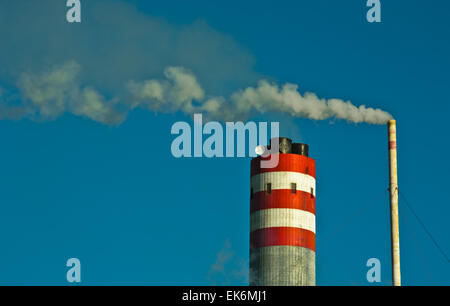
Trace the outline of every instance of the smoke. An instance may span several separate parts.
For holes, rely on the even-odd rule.
[[[247,283],[248,281],[249,270],[248,269],[248,261],[242,258],[237,258],[235,252],[232,248],[230,240],[226,239],[222,248],[217,254],[216,260],[211,266],[207,277],[210,282],[214,285],[231,285],[237,282],[242,282]]]
[[[244,90],[235,93],[231,96],[232,106],[236,108],[240,113],[247,114],[254,110],[260,113],[273,112],[285,113],[295,117],[302,117],[315,120],[323,120],[332,118],[341,119],[351,122],[358,123],[362,122],[374,124],[383,124],[392,118],[390,114],[380,109],[367,108],[366,106],[362,105],[358,107],[354,105],[349,101],[345,101],[338,99],[328,99],[318,98],[316,94],[307,92],[303,96],[298,90],[298,85],[287,83],[281,87],[275,84],[271,84],[265,80],[261,80],[257,87],[249,87]]]
[[[341,119],[356,123],[384,124],[392,117],[389,113],[362,105],[358,107],[348,101],[318,98],[314,93],[300,94],[297,85],[288,83],[281,87],[266,80],[262,80],[255,86],[236,91],[227,98],[220,96],[208,96],[191,70],[181,67],[167,67],[164,71],[165,79],[152,79],[141,81],[130,80],[124,84],[127,93],[123,96],[117,96],[109,101],[93,87],[81,87],[77,78],[82,67],[74,61],[70,61],[40,74],[22,73],[17,83],[22,102],[21,106],[10,106],[0,100],[0,118],[16,119],[23,117],[46,120],[52,120],[66,113],[84,117],[105,124],[119,124],[125,120],[128,112],[138,107],[157,112],[175,112],[180,111],[186,114],[203,113],[210,118],[220,120],[242,120],[256,114],[279,113],[316,120]]]
[[[357,107],[348,101],[320,98],[314,93],[300,93],[297,85],[288,83],[280,86],[263,78],[253,70],[253,59],[249,52],[230,37],[211,28],[201,20],[182,26],[172,25],[163,20],[146,15],[124,1],[88,1],[83,4],[83,15],[81,24],[68,24],[64,17],[67,10],[64,1],[55,0],[41,1],[18,1],[0,2],[0,35],[4,42],[0,59],[0,103],[0,119],[18,120],[24,118],[40,121],[54,120],[66,113],[87,118],[103,124],[117,125],[123,122],[131,110],[138,108],[164,113],[181,112],[189,114],[201,112],[209,119],[229,121],[243,120],[254,115],[276,113],[315,120],[338,119],[359,123],[383,124],[392,117],[387,112],[362,105]]]
[[[131,108],[142,106],[154,111],[173,112],[178,111],[182,111],[186,113],[192,113],[196,110],[192,101],[202,101],[205,95],[204,91],[193,74],[183,67],[167,67],[164,72],[166,80],[151,80],[140,82],[131,81],[126,85],[132,96],[131,104]]]
[[[74,115],[86,117],[95,121],[106,124],[117,124],[122,122],[125,118],[125,113],[119,111],[114,108],[118,100],[108,101],[97,91],[93,88],[89,87],[81,87],[77,81],[77,77],[81,69],[80,65],[73,61],[70,61],[60,66],[55,67],[40,74],[22,73],[17,82],[17,88],[20,94],[21,104],[17,106],[0,100],[0,119],[13,119],[17,120],[21,118],[26,117],[37,120],[52,120],[57,118],[65,113],[70,113]]]
[[[212,96],[206,97],[204,91],[193,74],[185,68],[179,67],[168,67],[165,71],[166,80],[159,80],[153,79],[140,82],[130,82],[127,87],[132,95],[132,107],[140,106],[155,111],[181,111],[188,114],[196,112],[201,112],[214,119],[225,120],[244,119],[254,114],[263,114],[268,112],[288,114],[295,117],[301,117],[316,120],[323,120],[332,118],[345,120],[349,122],[359,123],[363,122],[373,124],[383,124],[393,117],[390,114],[380,109],[375,109],[362,105],[358,107],[349,102],[338,99],[320,99],[313,93],[306,93],[302,95],[298,90],[298,85],[288,83],[280,87],[265,80],[260,80],[256,87],[251,87],[232,93],[228,99],[221,96]]]
[[[60,0],[33,1],[16,0],[14,1],[0,1],[0,36],[2,40],[0,55],[0,86],[5,86],[4,82],[15,83],[20,74],[26,71],[36,75],[72,60],[82,67],[77,76],[81,84],[88,85],[109,96],[123,95],[124,83],[132,79],[139,80],[165,77],[161,74],[167,66],[183,66],[193,70],[205,89],[222,95],[237,88],[251,84],[260,78],[253,68],[254,60],[250,53],[230,36],[211,28],[206,22],[199,20],[184,24],[171,23],[160,17],[151,16],[152,11],[138,10],[130,1],[108,0],[82,1],[82,23],[74,24],[68,23],[65,18],[67,10],[66,1]]]

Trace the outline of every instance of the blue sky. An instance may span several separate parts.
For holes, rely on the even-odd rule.
[[[101,1],[99,6],[83,1],[81,24],[68,24],[65,20],[66,7],[59,2],[1,1],[0,6],[0,33],[3,37],[0,49],[0,105],[29,106],[32,99],[26,80],[39,83],[36,76],[46,77],[45,71],[74,60],[82,69],[60,92],[56,86],[53,102],[62,101],[65,108],[47,113],[0,116],[0,246],[0,284],[66,284],[67,258],[78,257],[82,266],[82,285],[110,284],[177,285],[247,284],[245,267],[248,263],[250,158],[174,158],[171,154],[171,126],[178,121],[192,121],[186,112],[163,107],[157,110],[139,107],[128,112],[125,120],[111,124],[104,122],[109,112],[100,112],[91,117],[75,105],[79,93],[95,92],[102,107],[125,97],[124,84],[130,80],[162,79],[165,66],[182,66],[192,71],[208,94],[226,96],[263,78],[280,85],[287,82],[297,84],[300,92],[315,92],[319,97],[351,100],[353,104],[384,109],[396,118],[398,132],[399,188],[444,250],[450,253],[448,220],[450,196],[447,187],[450,165],[446,153],[449,148],[447,137],[450,37],[449,3],[442,1],[382,1],[382,24],[369,24],[366,19],[365,1],[340,2],[334,1],[195,1],[132,1],[125,2]],[[382,284],[390,284],[389,194],[381,195],[388,186],[387,131],[384,125],[357,124],[335,119],[317,121],[266,112],[249,115],[249,119],[257,121],[280,120],[282,135],[310,144],[310,156],[317,160],[317,285],[366,285],[366,261],[373,257],[381,259]],[[403,285],[432,284],[449,285],[449,265],[424,232],[413,216],[400,201],[400,235]],[[345,226],[340,227],[356,210],[372,202],[367,210]]]

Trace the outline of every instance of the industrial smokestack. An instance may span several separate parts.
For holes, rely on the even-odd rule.
[[[394,286],[401,286],[400,261],[399,227],[398,206],[398,189],[397,166],[397,156],[396,133],[396,120],[389,120],[388,123],[389,147],[389,157],[390,179],[390,196],[391,230],[391,240],[392,274],[392,281]]]
[[[294,143],[288,138],[281,137],[270,140],[272,145],[275,141],[279,141],[279,164],[274,168],[261,168],[261,157],[253,158],[251,162],[250,236],[250,285],[263,286],[296,286],[315,285],[315,196],[316,192],[315,179],[315,161],[308,157],[308,145]]]

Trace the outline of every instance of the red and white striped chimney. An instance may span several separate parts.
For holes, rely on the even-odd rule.
[[[304,144],[292,144],[289,138],[277,138],[270,141],[280,141],[279,164],[274,168],[260,168],[262,156],[254,158],[251,162],[250,236],[250,285],[269,286],[282,286],[315,285],[315,198],[316,192],[315,169],[315,161],[308,157],[308,146]]]

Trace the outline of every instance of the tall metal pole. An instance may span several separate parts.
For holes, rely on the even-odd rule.
[[[389,146],[389,157],[390,179],[390,195],[391,229],[391,241],[392,275],[393,286],[401,286],[400,261],[400,253],[399,230],[398,205],[398,189],[397,166],[397,156],[396,133],[396,120],[388,120]]]

